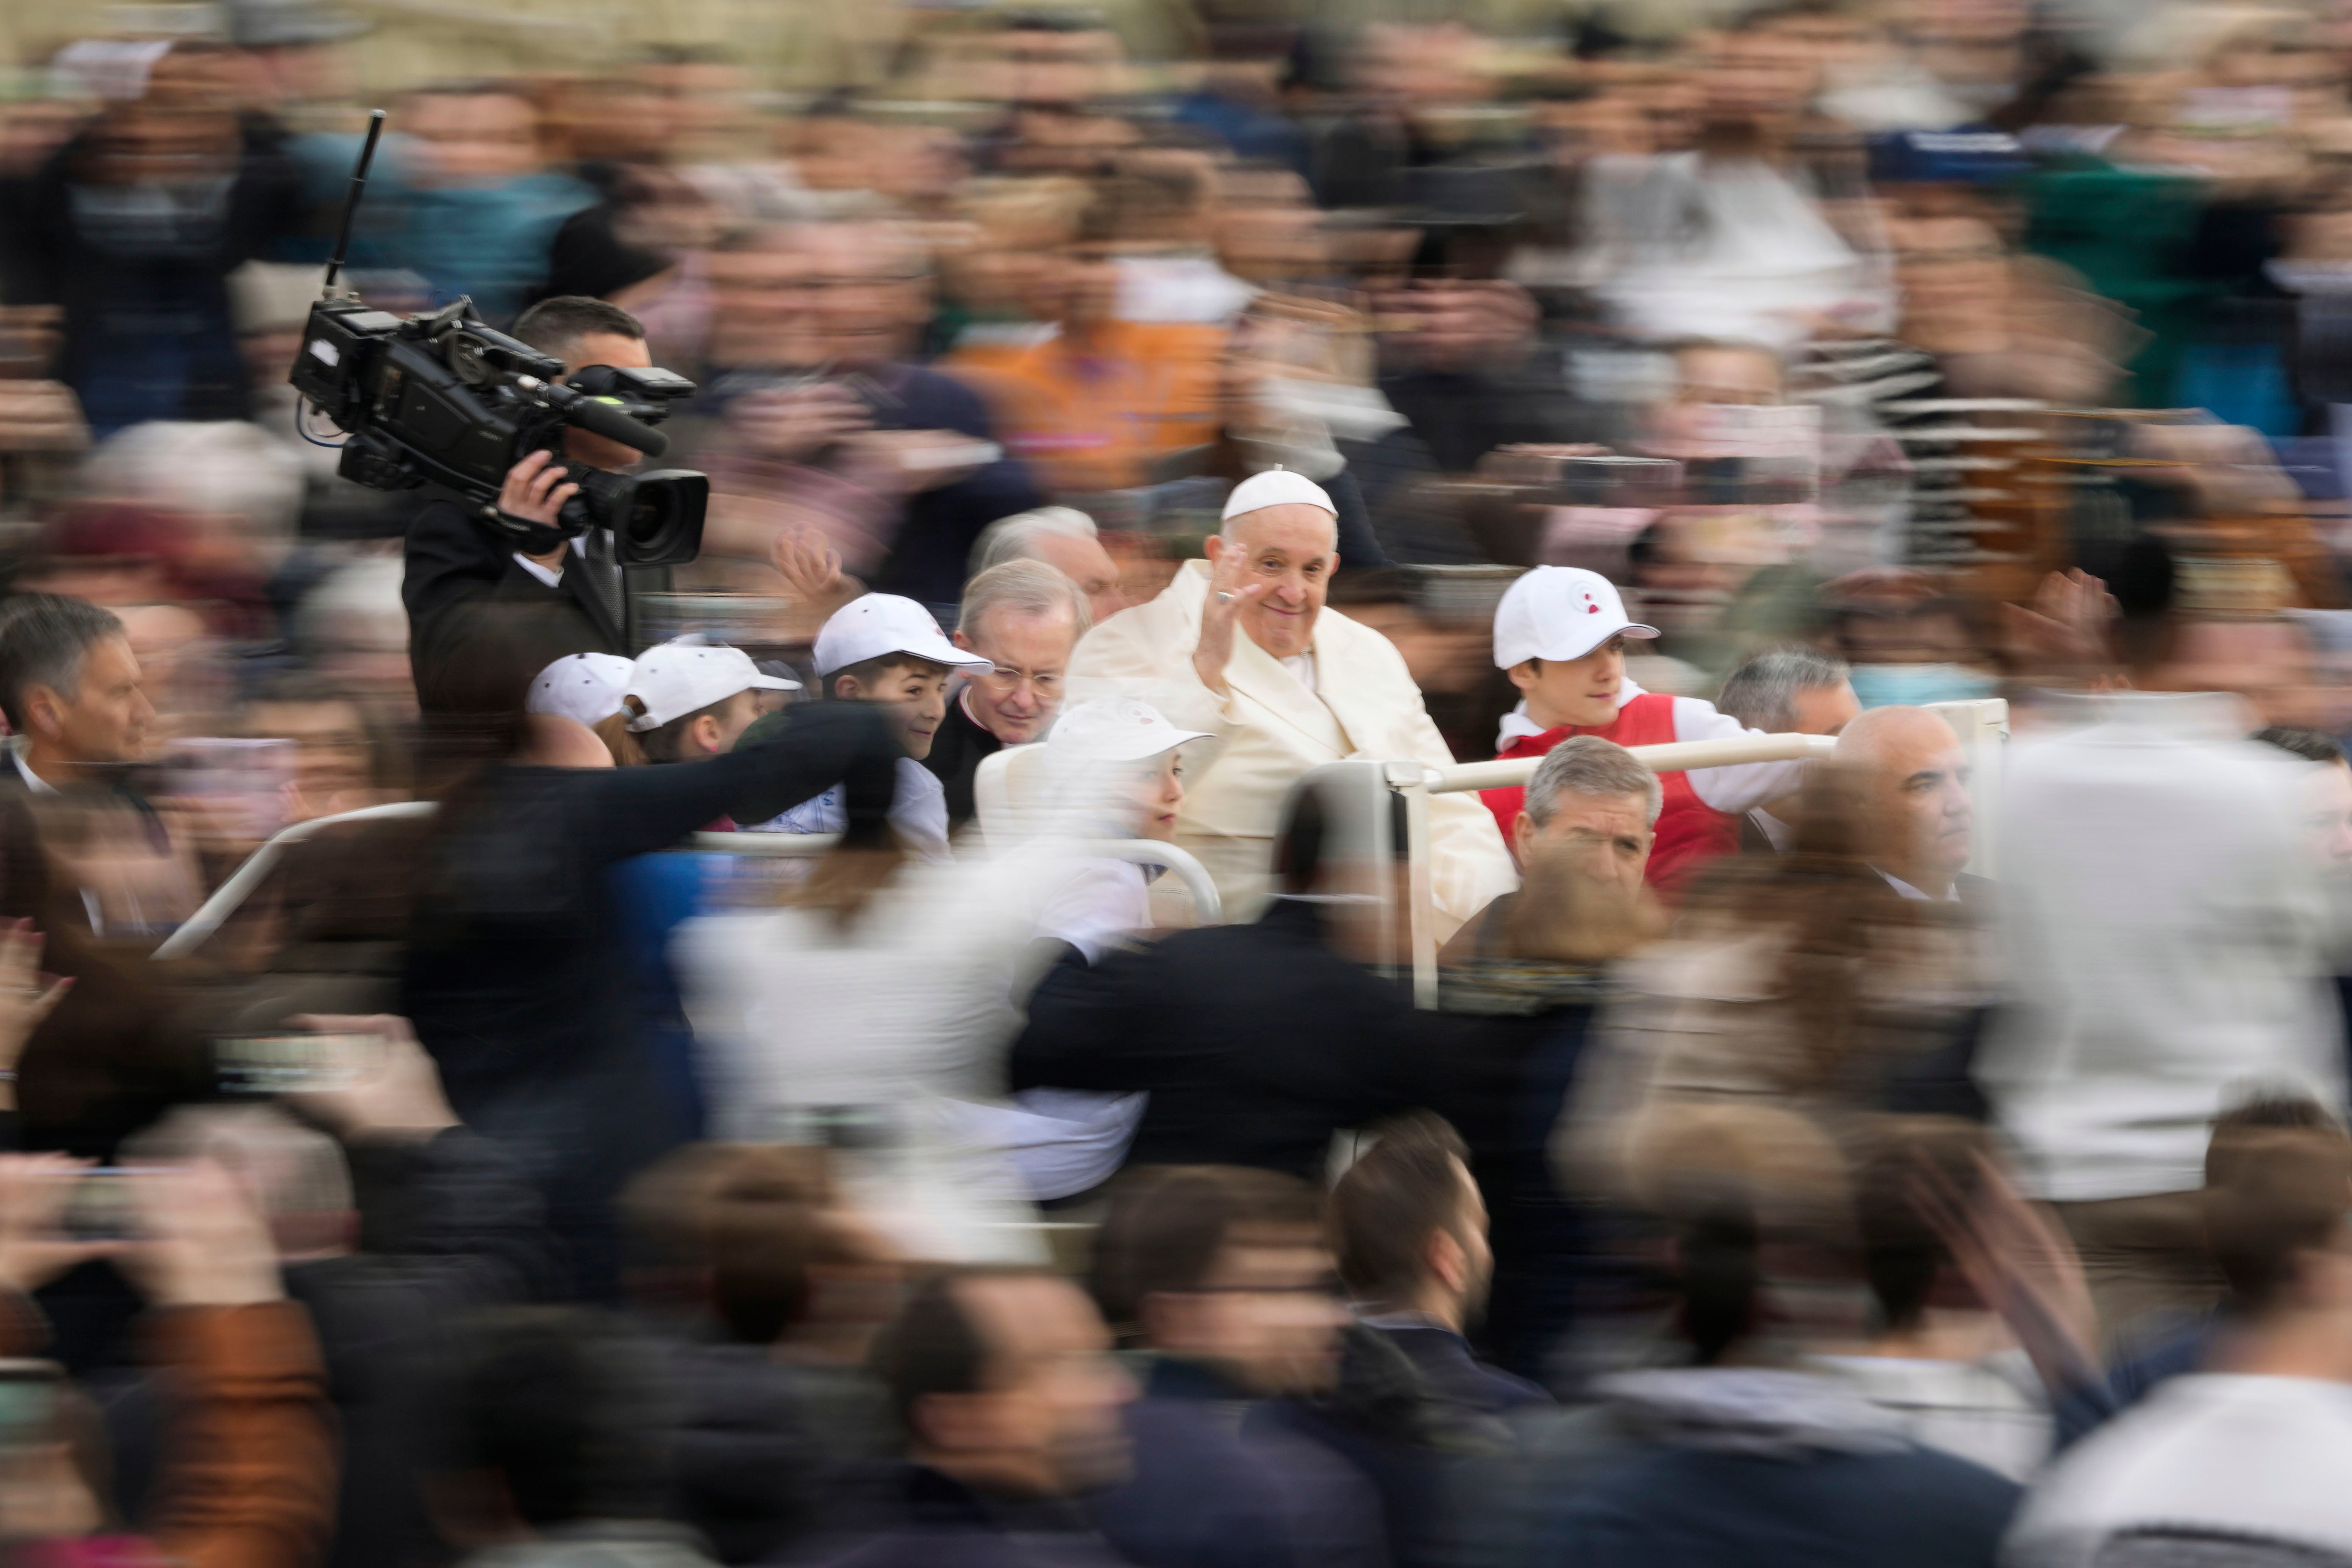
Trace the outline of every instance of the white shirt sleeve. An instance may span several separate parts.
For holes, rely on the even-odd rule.
[[[1804,782],[1808,763],[1801,760],[1748,763],[1691,771],[1687,776],[1700,802],[1716,811],[1738,815],[1798,790]],[[1673,700],[1675,740],[1684,742],[1733,738],[1765,733],[1750,730],[1703,700],[1677,696]]]

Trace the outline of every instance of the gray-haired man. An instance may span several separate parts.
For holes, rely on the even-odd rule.
[[[950,829],[959,828],[975,814],[973,777],[982,760],[1000,748],[1042,741],[1060,712],[1067,668],[1078,639],[1091,625],[1087,598],[1067,575],[1041,560],[1014,558],[982,572],[965,586],[955,644],[991,661],[992,669],[973,674],[952,694],[925,763],[940,780],[945,792]]]
[[[1588,850],[1593,876],[1634,889],[1641,886],[1664,801],[1663,787],[1656,774],[1621,745],[1592,736],[1574,736],[1563,741],[1544,755],[1526,785],[1523,805],[1513,824],[1512,845],[1520,864],[1528,866],[1540,847],[1570,844]],[[1457,965],[1493,955],[1517,895],[1515,891],[1495,898],[1456,933],[1441,951],[1440,963]]]
[[[1755,655],[1727,676],[1716,700],[1717,708],[1749,728],[1770,733],[1838,734],[1862,711],[1844,660],[1807,648],[1785,648]],[[1796,797],[1790,796],[1766,803],[1748,812],[1742,828],[1743,851],[1785,852],[1795,835]]]

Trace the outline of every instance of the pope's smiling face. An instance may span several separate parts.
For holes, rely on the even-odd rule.
[[[1267,587],[1263,596],[1241,609],[1237,622],[1245,634],[1269,655],[1280,660],[1310,651],[1315,623],[1326,601],[1329,579],[1338,565],[1335,516],[1324,509],[1306,503],[1284,503],[1258,509],[1231,521],[1226,532],[1208,542],[1213,582],[1227,592],[1262,582]]]

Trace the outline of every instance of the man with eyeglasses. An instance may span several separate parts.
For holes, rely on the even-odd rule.
[[[924,763],[940,778],[945,794],[950,832],[961,828],[975,815],[974,779],[982,760],[1002,748],[1042,741],[1060,712],[1068,663],[1079,638],[1092,623],[1087,601],[1077,585],[1056,568],[1039,561],[1016,559],[982,572],[965,587],[955,645],[990,660],[992,668],[969,676],[952,695]]]

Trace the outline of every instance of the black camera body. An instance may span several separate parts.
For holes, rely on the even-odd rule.
[[[594,526],[613,529],[619,563],[639,566],[683,563],[698,554],[709,488],[706,476],[679,469],[622,475],[561,459],[567,427],[583,428],[656,458],[667,449],[667,438],[651,427],[695,390],[694,384],[666,370],[584,366],[565,384],[563,364],[480,321],[464,298],[436,313],[404,319],[350,299],[330,298],[313,303],[289,380],[297,390],[347,435],[339,470],[343,478],[385,491],[437,484],[459,494],[485,525],[513,537],[518,550],[539,554]],[[534,449],[556,453],[567,478],[580,485],[551,526],[510,518],[495,505],[508,470]]]

